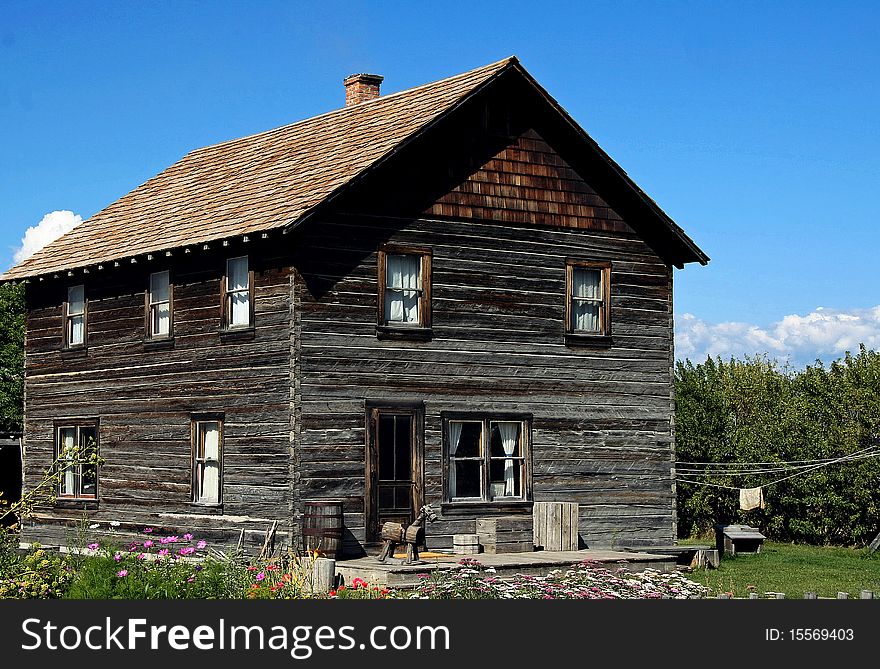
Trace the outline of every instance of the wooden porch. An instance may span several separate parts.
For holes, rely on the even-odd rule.
[[[513,553],[465,555],[432,553],[428,556],[423,557],[424,564],[409,565],[403,564],[401,559],[393,558],[383,565],[375,556],[370,556],[336,562],[336,572],[344,584],[350,584],[354,578],[361,578],[373,586],[400,588],[413,588],[419,581],[419,575],[438,570],[460,569],[459,561],[470,557],[486,567],[493,567],[497,578],[509,577],[517,574],[543,576],[551,571],[570,567],[584,561],[596,562],[609,569],[624,568],[631,571],[640,571],[649,568],[664,572],[670,572],[676,570],[676,557],[672,555],[658,555],[646,553],[590,549],[574,551],[540,551]]]

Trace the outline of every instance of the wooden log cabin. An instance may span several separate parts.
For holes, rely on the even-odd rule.
[[[24,523],[23,540],[63,544],[82,520],[125,534],[147,526],[206,537],[217,543],[259,546],[271,522],[288,545],[301,546],[303,511],[308,501],[343,500],[345,556],[374,551],[383,521],[406,522],[423,503],[432,503],[440,519],[427,528],[429,548],[450,547],[454,533],[474,533],[477,519],[529,514],[534,501],[577,502],[582,547],[651,546],[674,541],[676,517],[673,471],[673,268],[709,259],[512,57],[435,83],[381,97],[376,74],[346,78],[346,106],[329,113],[263,133],[196,150],[12,269],[2,279],[27,282],[26,392],[24,446],[25,489],[35,486],[57,455],[73,444],[98,448],[102,465],[67,468],[53,506],[40,508]]]

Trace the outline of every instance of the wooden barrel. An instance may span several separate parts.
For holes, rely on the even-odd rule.
[[[341,551],[343,530],[343,502],[339,500],[321,500],[319,501],[305,501],[302,522],[302,531],[304,548],[310,553],[317,551],[320,556],[335,559]]]

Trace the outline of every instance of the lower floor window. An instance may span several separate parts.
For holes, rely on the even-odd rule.
[[[97,461],[98,451],[98,428],[96,420],[85,423],[79,422],[72,424],[60,424],[56,426],[55,460],[58,468],[58,498],[95,499],[97,495],[98,465]]]
[[[220,504],[222,495],[222,419],[216,418],[209,419],[193,419],[193,501],[202,504]]]
[[[530,487],[528,459],[530,423],[529,418],[497,416],[499,417],[470,415],[451,415],[445,418],[445,450],[447,455],[446,474],[446,500],[501,501],[508,499],[528,499]]]

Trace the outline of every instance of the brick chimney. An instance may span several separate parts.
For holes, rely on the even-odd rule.
[[[345,93],[345,105],[348,106],[357,104],[377,98],[380,94],[379,90],[384,77],[379,75],[362,73],[363,74],[353,74],[344,79]]]

